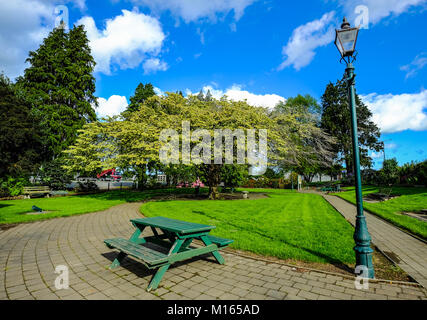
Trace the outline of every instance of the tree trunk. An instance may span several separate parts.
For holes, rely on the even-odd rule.
[[[219,198],[218,187],[218,186],[220,182],[220,175],[222,167],[221,165],[215,164],[210,164],[206,165],[202,165],[203,170],[205,173],[207,184],[209,187],[209,191],[208,198],[211,200],[215,200]]]
[[[209,193],[208,198],[210,200],[217,200],[219,197],[218,187],[217,186],[213,186],[211,187],[210,185],[209,189]]]
[[[353,165],[352,161],[350,157],[351,157],[351,153],[350,152],[347,156],[346,154],[345,161],[347,173],[347,176],[349,176],[353,175]]]

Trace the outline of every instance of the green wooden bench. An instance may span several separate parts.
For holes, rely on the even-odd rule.
[[[27,198],[31,198],[31,195],[37,194],[38,195],[46,195],[48,198],[51,192],[51,191],[48,186],[35,186],[31,187],[24,187],[23,189],[23,193]]]
[[[210,235],[207,236],[207,237],[211,242],[215,244],[220,248],[221,248],[225,247],[234,242],[234,240],[222,238]]]
[[[148,291],[157,288],[164,274],[171,264],[205,254],[211,253],[219,264],[225,264],[224,259],[218,251],[232,243],[232,240],[209,235],[209,232],[216,227],[161,217],[151,217],[153,218],[133,219],[131,221],[136,230],[129,240],[121,238],[107,239],[103,241],[108,247],[119,250],[119,254],[110,266],[111,269],[118,267],[123,259],[128,255],[139,260],[149,269],[157,269],[147,288]],[[150,227],[153,234],[152,236],[140,237],[146,227]],[[194,239],[201,240],[204,246],[198,247],[189,247]]]

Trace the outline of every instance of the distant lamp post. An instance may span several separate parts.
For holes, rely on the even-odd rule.
[[[354,173],[355,179],[356,195],[357,209],[356,224],[354,238],[356,245],[354,248],[356,256],[356,273],[362,272],[362,277],[374,278],[374,270],[372,260],[372,250],[370,246],[371,237],[369,235],[366,221],[363,210],[362,189],[360,167],[360,161],[357,124],[355,89],[355,80],[354,67],[352,63],[356,59],[355,50],[359,29],[358,27],[354,28],[350,28],[350,23],[344,18],[340,29],[336,31],[336,38],[335,43],[341,55],[341,61],[345,61],[347,65],[346,71],[346,79],[348,90],[351,118],[351,125],[353,152]]]

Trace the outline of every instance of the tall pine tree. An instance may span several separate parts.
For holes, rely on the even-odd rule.
[[[7,176],[18,177],[30,174],[40,161],[40,150],[41,146],[39,133],[40,129],[31,112],[30,104],[25,100],[25,96],[20,94],[15,86],[4,75],[0,74],[0,175],[0,180]]]
[[[338,142],[334,148],[337,158],[339,162],[344,162],[348,173],[353,173],[351,129],[350,111],[346,81],[338,80],[336,84],[329,83],[321,99],[322,103],[322,108],[321,127],[329,134],[336,138]],[[372,160],[368,155],[369,148],[379,152],[382,147],[381,142],[379,142],[380,130],[372,120],[372,114],[368,108],[361,100],[356,93],[356,108],[359,139],[360,155],[361,166],[370,167],[372,164]]]
[[[130,97],[130,103],[128,107],[124,113],[124,115],[137,111],[140,107],[140,105],[146,101],[150,97],[155,95],[154,86],[150,83],[145,84],[139,83],[139,84],[135,90],[135,91],[134,95]]]
[[[31,102],[34,113],[43,129],[43,155],[46,160],[57,158],[64,149],[75,142],[78,130],[82,128],[85,123],[96,120],[96,115],[92,105],[97,105],[95,94],[95,79],[93,75],[95,64],[89,45],[89,41],[83,26],[76,26],[67,33],[61,24],[51,32],[36,51],[31,51],[27,60],[31,65],[25,71],[24,76],[18,79],[19,86],[23,88],[29,101]]]

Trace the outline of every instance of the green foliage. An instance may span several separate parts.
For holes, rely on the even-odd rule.
[[[346,82],[339,79],[335,85],[331,83],[328,84],[322,97],[322,106],[321,127],[328,133],[337,139],[337,143],[333,150],[339,162],[345,162],[348,174],[353,172],[350,110]],[[372,159],[368,155],[369,149],[380,151],[383,145],[378,140],[380,136],[380,130],[372,120],[372,114],[368,108],[361,100],[356,93],[356,109],[359,138],[360,156],[361,167],[370,167],[372,163]]]
[[[296,123],[286,125],[291,125],[290,133],[292,138],[301,149],[286,163],[282,164],[282,168],[287,171],[291,170],[295,171],[304,176],[306,181],[311,181],[315,174],[322,172],[326,168],[333,166],[333,159],[335,155],[332,151],[335,141],[319,127],[321,109],[315,98],[307,94],[306,96],[299,95],[295,97],[291,97],[287,99],[286,103],[281,102],[275,108],[273,114],[293,115]],[[307,135],[304,131],[311,133]]]
[[[383,168],[379,171],[378,176],[378,183],[382,185],[385,185],[390,186],[398,182],[399,180],[399,168],[397,160],[394,158],[392,159],[388,159],[383,162]]]
[[[423,185],[427,186],[427,160],[419,163],[413,162],[405,164],[399,168],[400,183],[404,184],[419,185]]]
[[[150,83],[145,84],[139,83],[139,84],[135,90],[135,91],[134,95],[130,97],[130,103],[128,107],[124,113],[124,116],[126,116],[130,113],[134,112],[138,110],[141,104],[145,103],[146,100],[151,97],[155,95],[156,95],[154,89],[153,85]]]
[[[13,196],[17,196],[21,194],[23,190],[24,189],[22,188],[28,184],[28,180],[24,178],[16,178],[9,176],[2,179],[0,177],[0,196],[2,197]]]
[[[57,159],[44,163],[39,170],[38,175],[40,179],[42,184],[49,186],[51,190],[66,190],[66,185],[70,183],[73,177],[67,171],[63,169],[64,161],[62,158],[57,158]]]
[[[37,166],[40,161],[40,154],[42,146],[40,142],[40,128],[34,118],[29,104],[19,92],[17,88],[4,75],[0,74],[0,170],[0,177],[10,176],[17,177],[24,175],[29,175]]]
[[[303,96],[299,94],[295,97],[289,97],[286,101],[286,103],[281,102],[274,108],[283,113],[294,113],[303,115],[301,121],[315,120],[319,120],[321,108],[316,99],[308,94]]]
[[[58,157],[63,149],[75,142],[78,130],[82,128],[85,123],[96,120],[96,116],[92,105],[98,105],[94,95],[95,89],[95,79],[92,74],[95,64],[89,45],[89,41],[83,26],[78,26],[71,29],[68,33],[61,27],[55,28],[36,51],[31,51],[27,60],[30,64],[23,77],[19,78],[18,85],[31,103],[37,120],[43,129],[43,159],[48,160]]]
[[[270,167],[269,166],[266,170],[266,173],[265,171],[264,176],[270,179],[278,179],[283,177],[283,172],[281,170],[277,170],[277,168],[274,169]]]
[[[241,185],[245,182],[248,177],[248,166],[244,165],[224,165],[221,172],[221,179],[224,183],[224,187],[233,189]]]
[[[196,180],[198,176],[198,172],[199,173],[195,167],[186,165],[178,164],[171,164],[164,166],[162,171],[167,175],[169,185],[174,186],[175,186],[180,182],[191,182]]]

